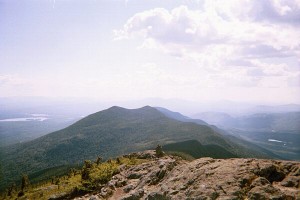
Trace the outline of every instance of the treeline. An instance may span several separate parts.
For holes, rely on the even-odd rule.
[[[20,198],[37,199],[49,199],[50,197],[71,198],[88,193],[99,190],[111,179],[113,175],[119,173],[119,169],[120,165],[125,165],[127,166],[139,164],[146,161],[146,159],[140,159],[135,156],[118,157],[115,159],[109,159],[104,162],[102,157],[98,156],[94,161],[89,160],[85,160],[83,166],[80,168],[70,168],[67,173],[61,176],[53,176],[46,180],[32,184],[29,176],[25,174],[22,175],[19,182],[19,185],[15,183],[10,184],[6,189],[0,196],[4,199],[16,199]],[[160,146],[157,156],[162,156],[162,150]]]

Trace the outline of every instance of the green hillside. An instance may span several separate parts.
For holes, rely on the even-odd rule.
[[[126,109],[118,107],[113,107],[91,115],[62,130],[55,132],[26,143],[6,147],[1,149],[2,154],[1,159],[3,178],[0,187],[3,188],[6,184],[14,181],[20,177],[22,173],[32,174],[44,170],[67,165],[76,165],[82,163],[83,160],[94,159],[99,155],[106,159],[127,153],[152,148],[158,144],[166,144],[194,139],[200,141],[202,145],[217,145],[229,152],[240,157],[268,157],[267,154],[259,153],[254,150],[244,148],[226,138],[208,126],[189,122],[182,122],[169,118],[154,108],[148,106],[138,109]]]
[[[195,140],[187,140],[189,141],[185,141],[176,143],[168,144],[163,146],[163,150],[167,152],[181,152],[189,155],[197,159],[198,158],[204,157],[219,158],[234,158],[238,157],[238,156],[217,145],[212,144],[208,145],[202,145],[199,141]]]
[[[206,145],[202,145],[199,141],[195,140],[188,140],[186,141],[169,144],[167,144],[163,146],[163,150],[167,152],[178,152],[187,154],[195,158],[207,157],[216,158],[234,158],[238,157],[238,156],[217,145],[211,144]]]

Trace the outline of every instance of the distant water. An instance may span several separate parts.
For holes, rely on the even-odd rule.
[[[275,142],[282,143],[283,141],[272,139],[268,139],[268,141],[273,142]]]
[[[0,120],[0,122],[19,122],[34,121],[39,121],[41,122],[46,120],[50,118],[47,117],[50,115],[44,114],[31,114],[32,117],[17,118],[13,118],[5,119]]]
[[[31,114],[31,116],[36,117],[48,117],[50,115],[46,114]]]
[[[44,117],[29,117],[27,118],[13,118],[0,120],[0,122],[18,122],[33,121],[44,121],[50,118]]]

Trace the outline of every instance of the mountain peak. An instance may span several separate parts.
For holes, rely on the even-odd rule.
[[[154,108],[148,105],[145,106],[140,108],[143,109],[154,109]]]
[[[107,109],[108,110],[118,110],[127,109],[119,106],[113,106]]]
[[[133,111],[138,110],[152,110],[153,109],[154,111],[154,108],[148,105],[138,108],[130,109],[118,106],[113,106],[107,109],[108,110],[129,110]]]

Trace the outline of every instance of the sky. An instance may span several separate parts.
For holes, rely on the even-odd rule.
[[[0,97],[40,96],[45,97],[86,97],[109,101],[132,100],[148,98],[179,99],[198,101],[225,100],[248,102],[278,103],[283,104],[300,102],[300,0],[165,0],[4,0],[0,0]]]

